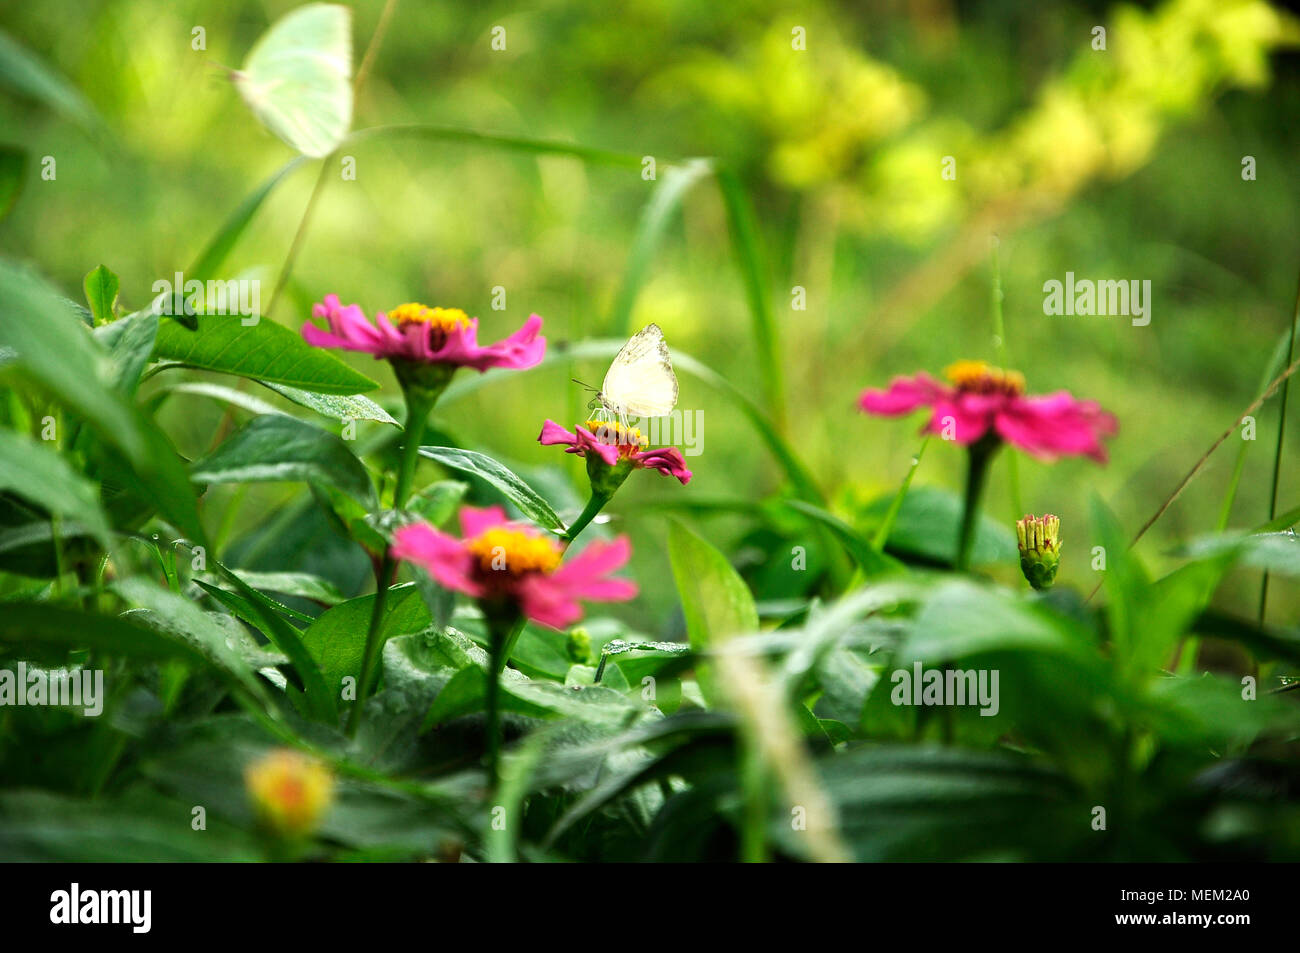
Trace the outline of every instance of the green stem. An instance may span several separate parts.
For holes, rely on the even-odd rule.
[[[509,649],[523,625],[524,619],[508,619],[494,618],[489,615],[488,622],[490,645],[490,666],[487,676],[486,694],[487,742],[486,760],[490,793],[497,790],[499,782],[501,739],[500,680],[508,655]]]
[[[566,545],[572,543],[581,532],[599,513],[612,497],[601,493],[593,492],[585,508],[569,527],[563,537]]]
[[[968,571],[977,527],[980,504],[988,473],[989,465],[1001,442],[986,437],[968,446],[968,464],[964,506],[954,569],[960,572]]]
[[[388,593],[396,563],[386,548],[376,573],[376,594],[364,648],[361,675],[357,688],[357,696],[349,715],[346,732],[351,736],[355,736],[377,663],[381,644],[381,632]],[[426,427],[428,415],[437,399],[437,394],[422,394],[412,389],[406,392],[407,414],[403,448],[393,500],[393,509],[400,512],[407,500],[419,457],[419,446]]]
[[[1269,517],[1270,521],[1275,517],[1282,459],[1283,446],[1287,415],[1287,409],[1290,377],[1283,382],[1280,399],[1279,420],[1272,475],[1269,508]],[[1296,340],[1297,326],[1300,322],[1300,292],[1298,292],[1291,324],[1286,363],[1288,367],[1293,363]],[[1262,577],[1258,616],[1258,623],[1262,627],[1266,616],[1269,582],[1269,575],[1266,570]]]

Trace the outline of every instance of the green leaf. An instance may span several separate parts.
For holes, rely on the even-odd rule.
[[[690,647],[698,655],[735,636],[752,634],[759,630],[759,620],[752,594],[724,554],[675,520],[670,523],[668,538],[668,552],[673,575],[682,605]],[[714,692],[712,675],[701,667],[700,686],[707,700],[713,701]]]
[[[230,634],[190,600],[138,578],[119,580],[112,588],[128,602],[151,612],[150,627],[174,634],[196,648],[211,665],[222,670],[241,685],[251,697],[267,703],[268,696],[252,670],[229,643]]]
[[[102,135],[106,128],[88,101],[68,81],[45,65],[33,54],[13,40],[8,34],[0,31],[0,83],[44,104],[76,123],[89,133]]]
[[[241,601],[241,609],[248,614],[248,618],[276,647],[287,656],[301,681],[310,711],[318,720],[333,724],[337,719],[337,696],[328,688],[318,665],[303,643],[301,633],[282,618],[275,609],[275,603],[243,582],[235,573],[216,560],[209,559],[210,565],[230,584]],[[223,591],[198,582],[204,589],[214,595]]]
[[[368,472],[342,439],[336,436],[291,417],[280,415],[267,415],[255,418],[223,443],[210,455],[192,465],[190,478],[199,483],[281,482],[298,481],[334,487],[371,509],[378,503]]]
[[[239,316],[196,315],[197,329],[192,331],[173,321],[164,321],[159,331],[154,358],[206,370],[221,372],[321,393],[350,395],[375,389],[380,385],[350,367],[328,351],[308,345],[299,334],[269,320],[259,319],[255,325],[245,325]]]
[[[120,285],[118,277],[104,265],[102,263],[86,275],[83,283],[86,299],[96,325],[107,324],[115,319],[115,307]]]
[[[19,147],[5,144],[0,146],[0,221],[4,220],[12,210],[24,186],[27,153]]]
[[[319,158],[331,154],[347,133],[352,119],[351,47],[351,10],[338,4],[310,4],[296,8],[274,23],[255,43],[241,69],[233,77],[241,96],[263,125],[290,146],[308,157]]]
[[[343,678],[349,676],[359,682],[366,639],[376,597],[372,594],[343,602],[327,610],[302,634],[303,642],[319,666],[326,682],[336,694],[340,693]],[[430,615],[415,585],[408,584],[390,589],[380,632],[380,646],[389,638],[414,633],[429,625]]]
[[[0,491],[10,491],[58,516],[75,520],[107,546],[109,541],[108,521],[101,508],[95,485],[74,469],[50,445],[13,431],[0,429]]]
[[[147,366],[153,352],[160,323],[160,316],[151,309],[132,314],[95,329],[96,338],[107,345],[115,365],[114,384],[123,393],[134,395],[138,389],[142,374]]]
[[[727,214],[734,254],[743,281],[751,315],[751,326],[767,413],[776,423],[778,432],[784,427],[785,412],[779,336],[771,307],[769,281],[760,233],[752,204],[741,182],[730,169],[718,169],[716,177]]]
[[[333,582],[313,574],[300,572],[258,572],[246,570],[231,570],[250,587],[262,591],[279,593],[322,603],[331,606],[343,602],[345,598]]]
[[[669,167],[653,193],[642,214],[609,323],[609,333],[615,337],[627,337],[630,333],[631,314],[652,260],[676,211],[680,208],[685,194],[699,181],[713,173],[712,165],[709,160],[695,159],[678,166]]]
[[[80,321],[40,278],[0,261],[0,354],[10,350],[17,367],[42,385],[64,405],[91,425],[104,443],[120,450],[146,493],[178,528],[201,544],[206,537],[198,515],[195,497],[179,458],[160,430],[110,385],[111,360]]]
[[[279,169],[241,203],[224,223],[195,261],[185,273],[188,278],[203,281],[218,277],[227,257],[242,236],[258,210],[272,191],[286,176],[303,162],[302,157],[295,157]]]
[[[950,565],[955,558],[963,504],[959,495],[938,487],[920,487],[909,490],[898,509],[893,529],[886,543],[888,550],[943,565]],[[971,561],[977,564],[1005,563],[1018,561],[1018,550],[1014,535],[1003,523],[981,514],[977,526]],[[884,519],[897,498],[896,494],[888,494],[872,502],[862,513],[862,521],[872,524]]]
[[[840,542],[859,566],[864,576],[868,579],[894,572],[905,571],[906,567],[896,559],[878,551],[852,528],[837,517],[823,509],[801,500],[787,500],[785,505],[809,517],[815,522],[827,528],[835,539]]]
[[[452,447],[425,447],[418,449],[421,455],[444,466],[480,477],[499,490],[529,518],[539,525],[556,532],[563,532],[565,527],[550,505],[542,497],[520,478],[502,464],[484,454]]]
[[[315,411],[324,416],[343,421],[370,420],[401,427],[399,423],[380,406],[372,400],[360,394],[346,395],[321,394],[303,390],[282,384],[261,380],[260,383],[291,401]]]

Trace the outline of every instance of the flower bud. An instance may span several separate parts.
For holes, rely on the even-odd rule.
[[[1059,518],[1049,513],[1041,517],[1028,515],[1015,523],[1022,571],[1026,579],[1035,590],[1042,590],[1052,587],[1058,568],[1060,551]]]
[[[260,820],[273,832],[288,838],[299,838],[310,834],[317,826],[333,799],[334,779],[328,767],[315,759],[291,749],[278,749],[270,752],[247,767],[245,771],[245,784]]]

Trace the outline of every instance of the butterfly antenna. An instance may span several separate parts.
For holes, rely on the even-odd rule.
[[[575,378],[570,380],[579,385],[585,389],[592,392],[598,392],[598,389],[579,380]]]

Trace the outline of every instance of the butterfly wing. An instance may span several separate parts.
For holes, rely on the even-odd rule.
[[[672,411],[678,399],[678,383],[672,368],[669,352],[661,329],[655,324],[650,324],[631,338],[618,353],[605,376],[601,393],[601,399],[606,408],[615,413],[641,417],[664,416]]]
[[[276,22],[255,44],[235,80],[239,92],[259,120],[278,137],[304,155],[316,158],[326,156],[337,147],[350,128],[352,112],[351,59],[351,16],[349,8],[334,4],[313,4],[296,9]]]

